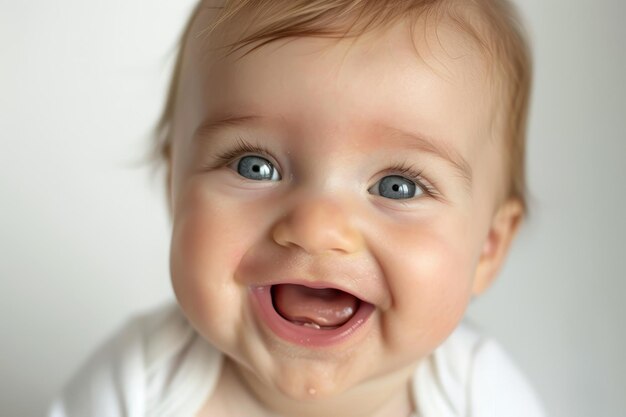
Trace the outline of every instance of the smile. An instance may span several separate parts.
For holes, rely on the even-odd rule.
[[[289,342],[306,347],[323,347],[341,343],[356,335],[366,323],[375,309],[373,305],[343,290],[328,287],[316,288],[307,285],[292,283],[279,284],[250,287],[251,300],[259,320],[275,335]]]

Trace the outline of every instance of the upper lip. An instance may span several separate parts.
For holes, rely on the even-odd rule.
[[[343,291],[361,300],[371,304],[376,304],[376,301],[370,296],[364,293],[358,289],[350,288],[347,286],[341,284],[317,280],[314,281],[301,279],[288,279],[284,280],[278,280],[252,284],[255,286],[270,286],[284,284],[291,284],[300,285],[315,289],[334,289]]]
[[[253,267],[239,276],[240,281],[251,287],[259,287],[283,284],[292,284],[303,285],[310,288],[330,288],[343,291],[361,300],[382,308],[387,308],[389,304],[389,298],[384,282],[377,273],[365,272],[361,267],[356,271],[338,266],[332,269],[332,273],[327,272],[328,270],[317,267],[301,269],[297,272],[293,271],[276,271],[275,266],[264,268],[265,262],[254,263],[258,268]]]
[[[280,256],[251,256],[243,260],[237,273],[237,281],[250,287],[258,287],[282,284],[294,284],[306,286],[312,288],[328,288],[340,290],[350,294],[365,302],[375,305],[384,309],[388,307],[390,302],[390,295],[383,279],[375,266],[368,263],[367,260],[343,259],[341,257],[322,259],[311,257],[301,257],[285,259]]]

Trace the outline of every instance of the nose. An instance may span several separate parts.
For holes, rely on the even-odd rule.
[[[305,200],[292,208],[286,215],[277,221],[272,230],[272,236],[275,242],[284,247],[298,247],[310,254],[320,254],[330,252],[336,252],[348,254],[359,251],[363,245],[363,237],[356,227],[351,223],[349,213],[338,202],[323,198]]]

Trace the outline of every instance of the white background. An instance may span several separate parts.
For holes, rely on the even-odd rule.
[[[148,147],[150,130],[161,108],[171,68],[176,40],[195,1],[135,0],[0,1],[0,313],[0,416],[40,416],[50,399],[91,350],[131,314],[172,298],[168,276],[169,228],[160,177],[152,177],[146,165],[137,164]],[[497,284],[470,308],[470,316],[500,340],[534,384],[552,417],[622,417],[626,408],[626,250],[624,210],[626,201],[626,45],[626,1],[518,0],[534,40],[536,71],[528,150],[529,185],[533,193],[532,216],[519,237]]]

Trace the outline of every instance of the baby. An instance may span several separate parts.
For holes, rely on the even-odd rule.
[[[512,6],[505,0],[230,0],[199,3],[186,29],[160,131],[158,150],[166,163],[169,206],[173,223],[170,263],[172,285],[178,302],[134,319],[92,356],[51,407],[50,416],[347,417],[457,417],[534,417],[544,415],[530,387],[497,343],[460,321],[471,299],[484,291],[496,277],[525,214],[524,145],[531,70],[529,52]]]

